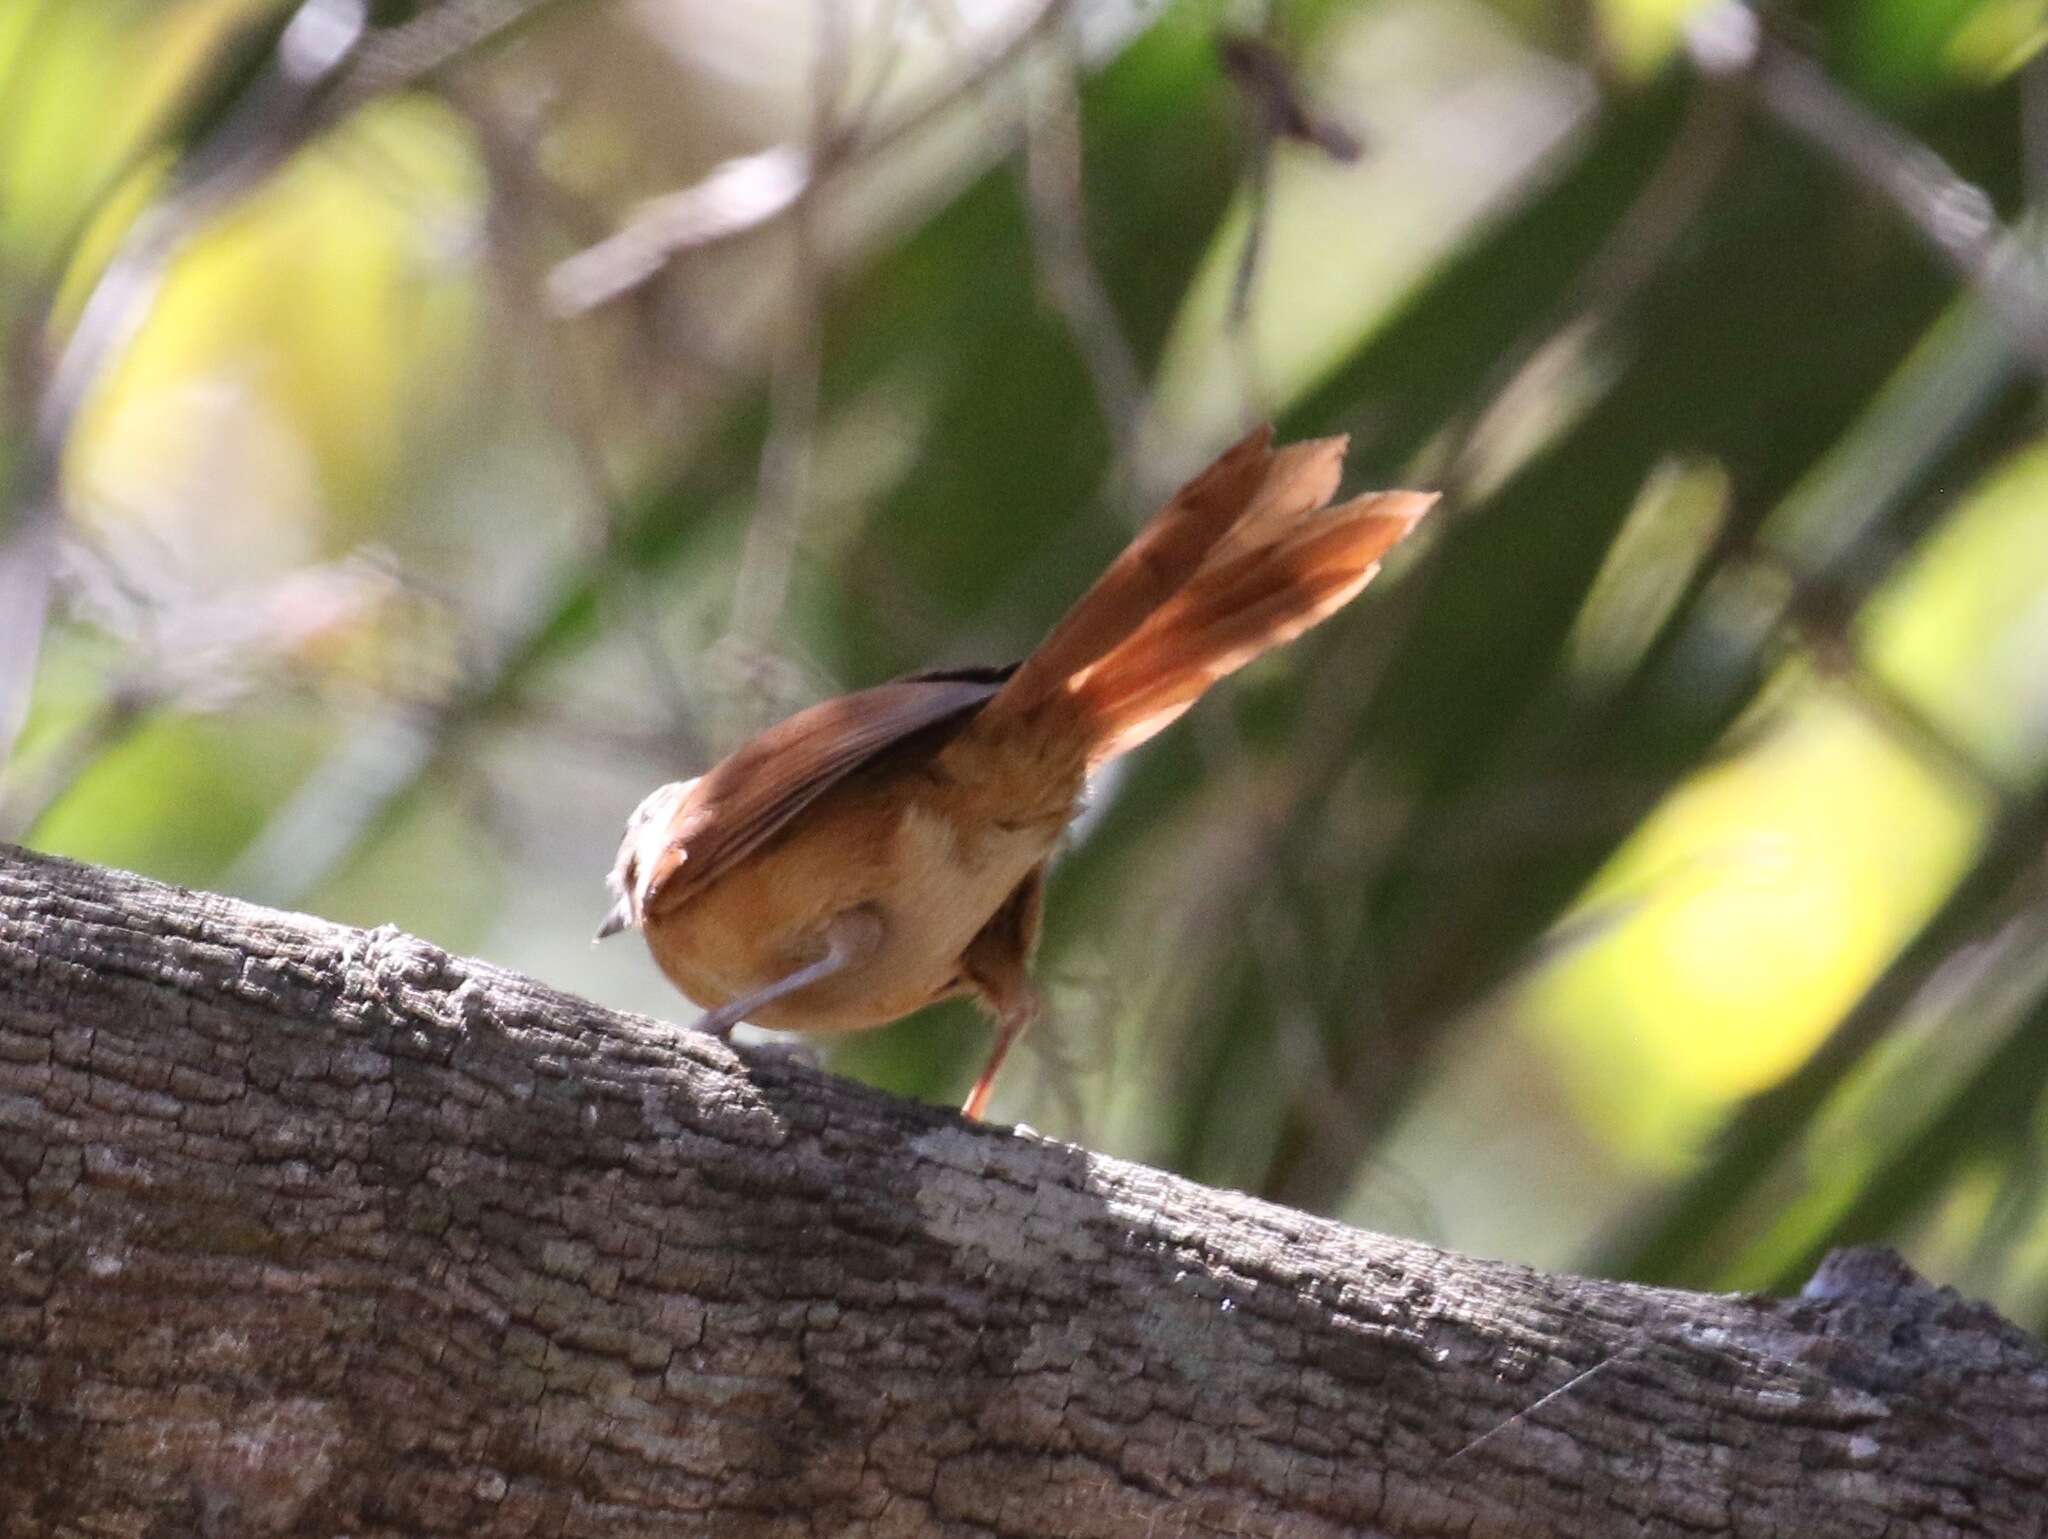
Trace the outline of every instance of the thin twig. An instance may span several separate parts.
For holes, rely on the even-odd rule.
[[[1894,741],[1943,777],[1959,783],[1968,792],[1992,802],[2001,813],[2009,813],[2023,794],[2003,774],[1955,739],[1912,697],[1870,666],[1858,644],[1854,622],[1862,594],[1823,580],[1759,547],[1748,551],[1749,563],[1783,583],[1787,595],[1779,619],[1803,647],[1821,676],[1841,685]]]
[[[1143,376],[1106,288],[1087,248],[1082,133],[1077,79],[1082,67],[1078,32],[1070,22],[1056,29],[1056,55],[1030,84],[1030,100],[1025,114],[1024,157],[1031,241],[1041,298],[1063,318],[1087,370],[1100,411],[1115,446],[1117,464],[1129,472],[1143,437],[1146,408]]]
[[[729,634],[748,648],[770,648],[783,614],[807,501],[821,390],[826,275],[819,231],[821,205],[809,198],[794,209],[790,237],[791,281],[780,354],[770,384],[770,427],[763,441],[754,514],[749,523],[737,577]],[[814,0],[817,34],[812,73],[811,160],[822,164],[838,132],[836,115],[847,69],[848,41],[839,0]]]
[[[1239,914],[1247,953],[1268,1000],[1283,1069],[1293,1091],[1313,1105],[1316,1119],[1341,1120],[1347,1113],[1335,1087],[1339,1078],[1331,1061],[1308,980],[1311,949],[1294,908],[1277,889],[1274,865],[1254,858],[1240,863],[1245,876],[1243,888],[1229,900],[1229,911]],[[1206,772],[1228,788],[1227,805],[1252,809],[1251,843],[1270,847],[1280,833],[1280,820],[1262,815],[1266,802],[1254,780],[1243,734],[1228,711],[1193,712],[1194,738]],[[1242,858],[1242,844],[1232,848]]]
[[[1260,376],[1252,318],[1271,216],[1273,166],[1280,119],[1272,82],[1277,80],[1291,99],[1292,82],[1278,72],[1279,52],[1273,41],[1277,27],[1277,12],[1268,4],[1264,20],[1264,37],[1255,43],[1223,44],[1224,72],[1236,82],[1248,108],[1253,141],[1245,172],[1246,229],[1233,275],[1226,320],[1226,331],[1237,367],[1245,415],[1253,419],[1266,416],[1266,392]]]
[[[1272,181],[1276,142],[1270,132],[1261,131],[1251,151],[1246,170],[1246,227],[1232,281],[1226,326],[1239,376],[1239,386],[1248,418],[1266,416],[1268,389],[1261,375],[1253,320],[1258,280],[1261,274],[1272,210]]]
[[[372,32],[358,48],[354,62],[333,93],[328,118],[343,116],[379,96],[413,87],[509,39],[516,29],[539,19],[545,13],[580,0],[439,0],[402,25]]]
[[[846,173],[910,138],[1011,64],[1061,12],[1069,0],[1041,0],[1026,18],[956,79],[935,88],[921,100],[880,125],[836,139],[822,156],[788,143],[724,163],[696,184],[645,203],[614,234],[557,264],[549,279],[549,297],[558,314],[575,316],[622,298],[656,277],[679,255],[755,232],[783,219]]]
[[[1638,1342],[1609,1353],[1533,1403],[1467,1443],[1445,1459],[1445,1463],[1457,1462],[1503,1432],[1532,1418],[1546,1406],[1582,1386],[1606,1369],[1641,1348]]]
[[[902,14],[904,0],[880,0],[880,7],[872,21],[872,31],[882,39],[882,54],[873,75],[845,115],[848,132],[856,136],[863,135],[874,121],[881,102],[896,78],[907,52],[903,40],[905,20]],[[852,77],[850,56],[847,75]]]
[[[2020,72],[2019,81],[2023,188],[2026,206],[2034,214],[2048,206],[2048,53],[2037,52]]]
[[[1687,32],[1690,55],[1704,75],[1746,77],[1771,116],[1892,206],[1962,281],[1980,293],[2011,330],[2011,342],[2036,373],[2048,378],[2048,290],[2044,290],[2042,262],[2033,250],[1999,222],[1990,195],[1958,174],[1931,148],[1857,102],[1834,83],[1819,65],[1773,37],[1745,5],[1726,0],[1694,19]]]

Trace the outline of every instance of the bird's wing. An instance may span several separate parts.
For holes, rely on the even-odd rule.
[[[666,840],[647,871],[640,874],[639,907],[642,917],[671,910],[765,843],[827,790],[918,734],[964,723],[991,698],[1013,668],[979,668],[921,674],[822,702],[760,733],[701,777],[675,810]]]

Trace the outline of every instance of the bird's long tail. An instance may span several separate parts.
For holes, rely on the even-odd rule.
[[[1289,642],[1342,607],[1368,583],[1384,556],[1436,501],[1434,494],[1404,491],[1371,493],[1331,507],[1348,440],[1330,437],[1272,449],[1270,428],[1261,428],[1233,447],[1171,499],[1021,666],[986,709],[990,717],[1034,711],[1056,700],[1071,707],[1091,768],[1135,747],[1177,718],[1211,685],[1273,647]]]

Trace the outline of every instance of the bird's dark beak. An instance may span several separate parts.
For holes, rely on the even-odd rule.
[[[593,945],[630,926],[633,922],[628,898],[622,895],[605,918],[593,939]]]

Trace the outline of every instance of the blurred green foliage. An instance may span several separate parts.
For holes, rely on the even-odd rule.
[[[1254,416],[1352,436],[1351,483],[1441,485],[1443,510],[1354,610],[1244,675],[1100,786],[1056,875],[1043,963],[1053,1020],[999,1108],[1099,1146],[1468,1249],[1704,1285],[1794,1286],[1829,1244],[1880,1238],[2037,1326],[2048,1322],[2048,882],[2048,449],[2039,424],[2048,288],[2035,257],[2048,7],[2011,0],[1857,0],[1752,13],[1682,0],[1336,0],[1270,7],[897,3],[715,5],[504,4],[417,70],[293,75],[293,43],[354,14],[325,0],[10,0],[0,8],[0,448],[25,522],[36,418],[110,282],[142,278],[148,302],[95,372],[60,450],[65,539],[30,699],[0,794],[5,832],[40,846],[368,923],[393,920],[623,1006],[688,1017],[629,941],[588,951],[616,829],[637,798],[798,703],[912,668],[1016,657],[1116,551],[1152,498]],[[562,260],[647,223],[641,200],[716,184],[720,228],[671,252],[621,298],[565,308]],[[985,1040],[970,1012],[949,1007],[834,1049],[835,1065],[908,1095],[957,1095]],[[1290,91],[1363,141],[1356,163],[1284,137],[1218,65],[1222,35],[1258,25],[1291,70]],[[280,153],[219,193],[153,258],[135,232],[268,132]],[[439,7],[376,7],[359,48],[415,40]],[[762,150],[811,153],[810,189],[784,208]]]

